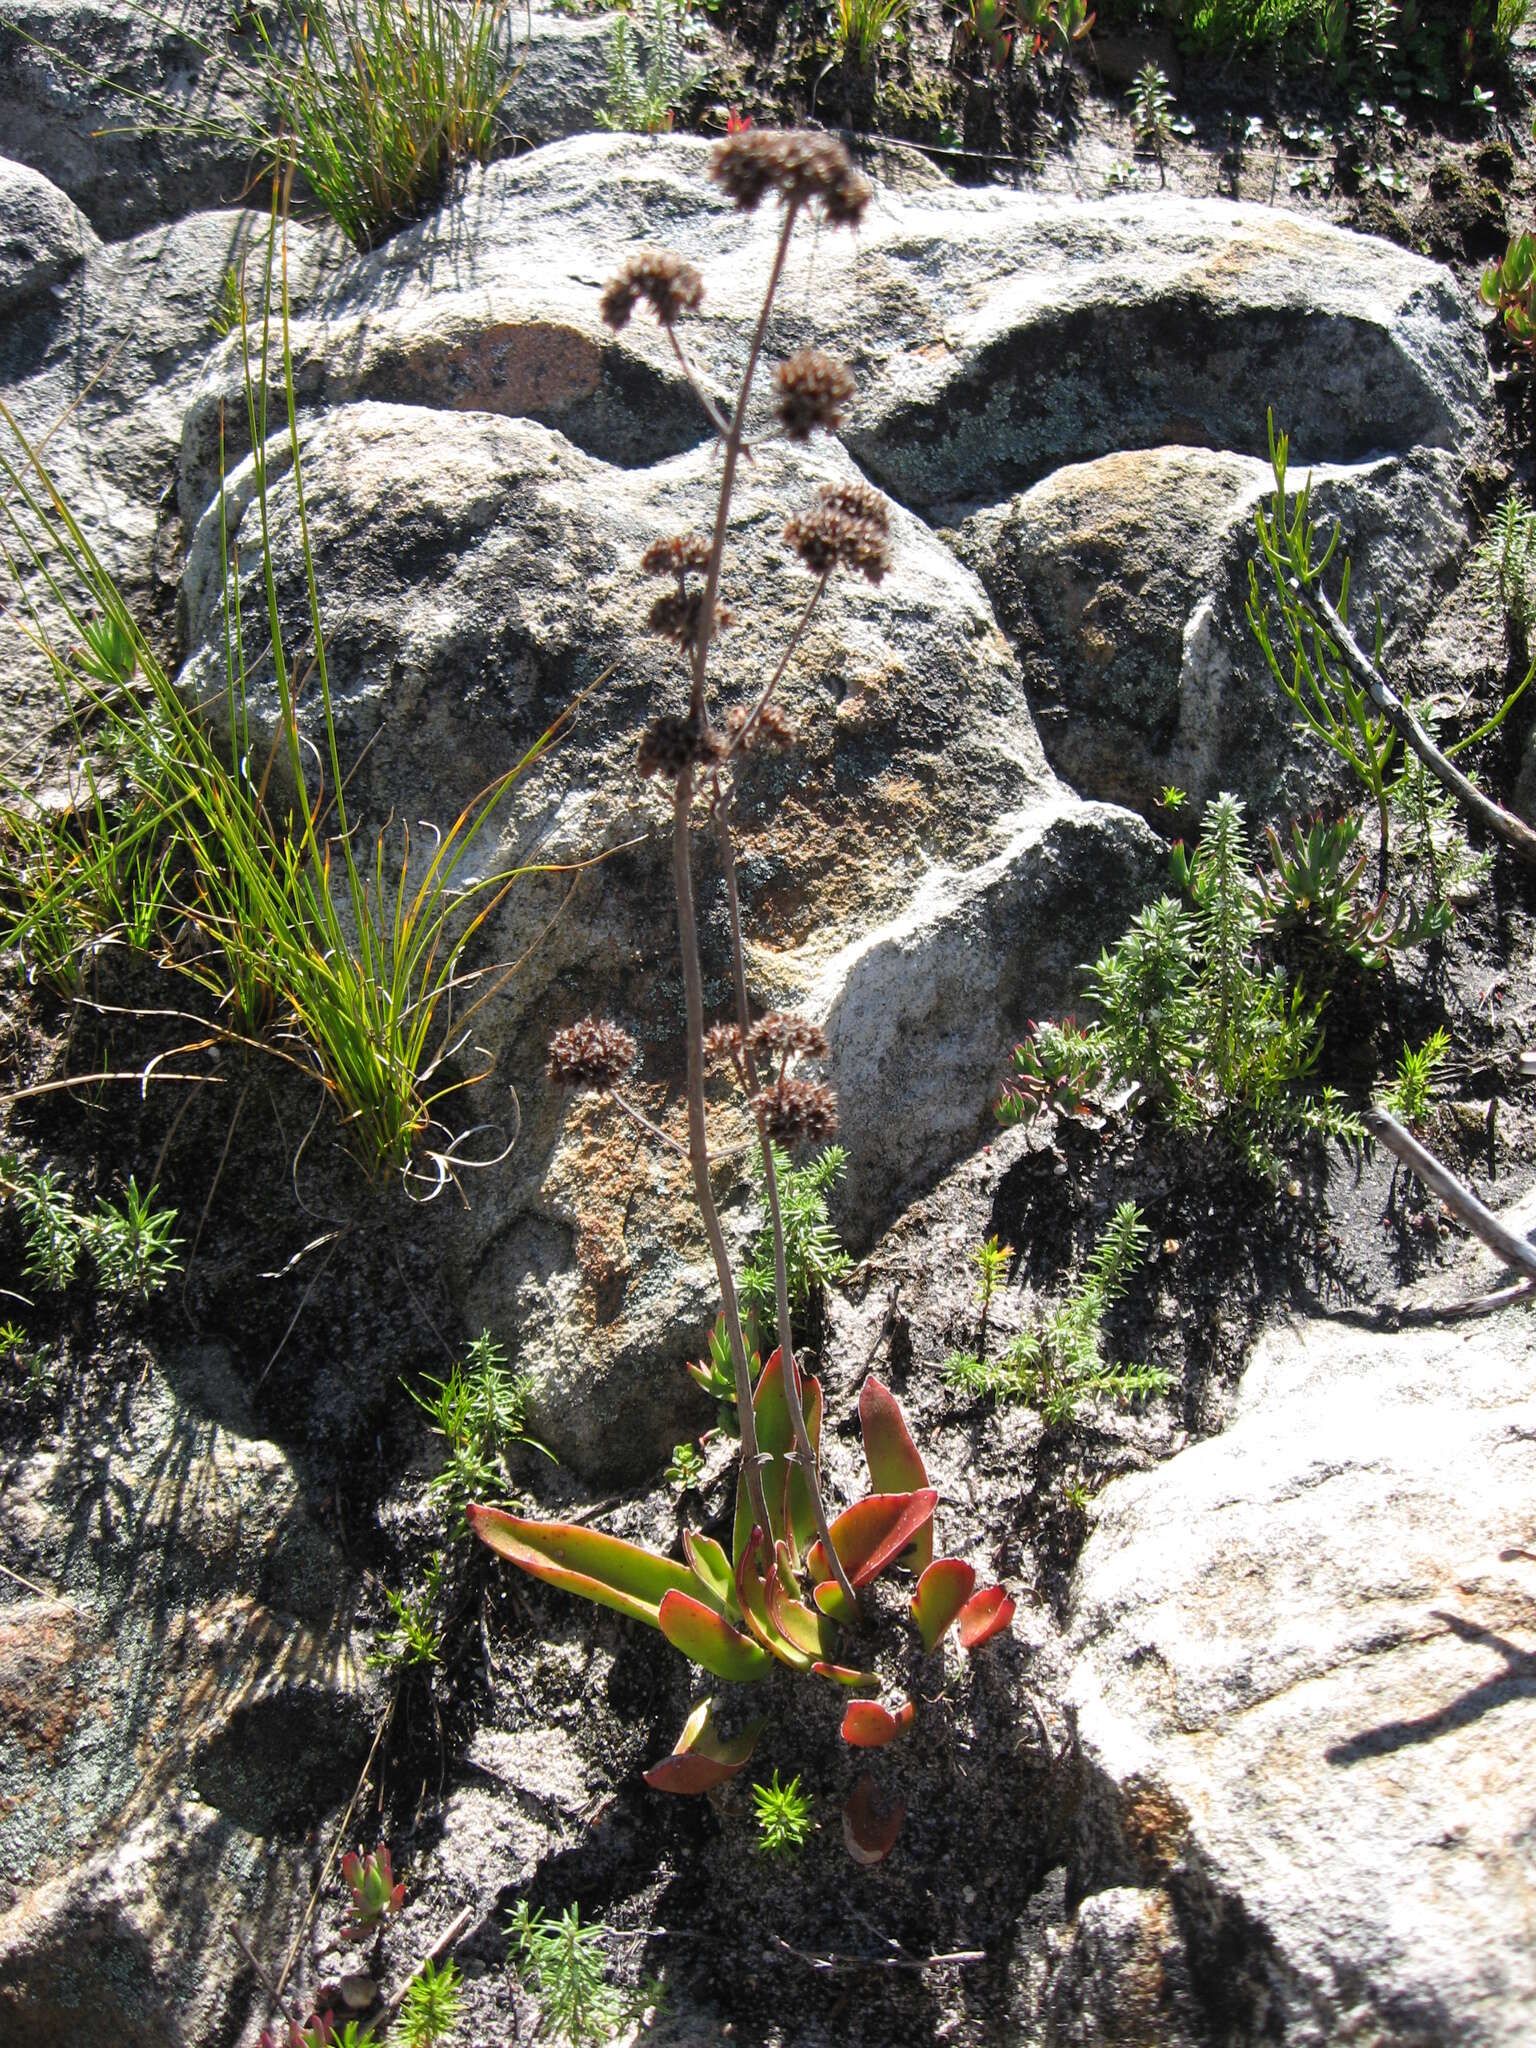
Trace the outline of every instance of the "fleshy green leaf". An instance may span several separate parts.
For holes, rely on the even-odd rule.
[[[646,1783],[655,1789],[686,1796],[707,1792],[737,1774],[750,1759],[766,1721],[757,1719],[730,1741],[720,1739],[713,1724],[713,1699],[706,1698],[692,1713],[671,1753],[642,1774]]]
[[[761,1646],[781,1662],[802,1673],[810,1669],[813,1654],[802,1649],[778,1630],[768,1614],[766,1587],[757,1563],[763,1547],[761,1532],[754,1528],[753,1537],[737,1567],[736,1578],[737,1596],[746,1625]]]
[[[789,1471],[786,1456],[794,1441],[783,1387],[781,1353],[777,1348],[764,1366],[752,1398],[759,1453],[769,1461],[761,1467],[763,1490],[772,1526],[769,1539],[775,1542],[785,1535],[784,1502]],[[731,1557],[738,1565],[750,1540],[755,1519],[744,1470],[739,1475]]]
[[[877,1495],[919,1491],[928,1487],[928,1475],[897,1398],[873,1373],[866,1379],[858,1404],[861,1432],[873,1490]],[[902,1563],[919,1573],[932,1562],[933,1538],[931,1524],[919,1532]]]
[[[685,1530],[682,1540],[685,1556],[708,1601],[733,1622],[740,1618],[735,1592],[734,1577],[723,1547],[707,1535]]]
[[[720,1678],[734,1682],[751,1682],[765,1676],[773,1662],[764,1649],[725,1621],[721,1615],[688,1592],[673,1589],[664,1596],[659,1607],[659,1627],[668,1641],[688,1658]]]
[[[951,1626],[974,1590],[976,1577],[974,1568],[960,1559],[946,1558],[930,1564],[920,1578],[911,1603],[911,1611],[920,1631],[924,1652],[931,1653]]]
[[[855,1590],[868,1583],[913,1542],[920,1530],[929,1525],[938,1498],[935,1490],[927,1488],[912,1493],[870,1494],[839,1515],[829,1528],[834,1547]],[[808,1555],[808,1569],[818,1581],[831,1575],[819,1540]]]
[[[777,1563],[769,1571],[765,1589],[768,1618],[778,1634],[811,1659],[825,1658],[833,1646],[834,1631],[824,1618],[788,1593],[783,1585]]]
[[[878,1674],[826,1661],[818,1661],[812,1665],[813,1674],[843,1687],[867,1691],[879,1684]]]
[[[471,1529],[488,1547],[534,1577],[659,1628],[659,1609],[664,1597],[673,1591],[691,1593],[698,1589],[693,1573],[685,1566],[640,1546],[583,1526],[520,1519],[502,1510],[471,1503],[465,1510]]]
[[[962,1648],[969,1651],[979,1646],[1011,1624],[1017,1603],[1001,1586],[993,1586],[974,1594],[959,1610],[959,1640]]]

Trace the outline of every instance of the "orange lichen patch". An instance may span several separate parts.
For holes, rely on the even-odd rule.
[[[438,339],[421,344],[386,379],[393,395],[414,403],[463,411],[484,411],[519,417],[558,412],[597,392],[601,375],[601,347],[594,339],[570,327],[544,321],[492,324],[453,344]]]
[[[90,1696],[92,1683],[80,1663],[90,1647],[83,1639],[87,1619],[68,1601],[47,1601],[0,1623],[0,1732],[17,1740],[25,1751],[56,1763]]]
[[[593,1291],[594,1321],[601,1326],[618,1318],[633,1266],[625,1232],[639,1205],[644,1207],[647,1237],[691,1245],[698,1227],[686,1186],[686,1168],[657,1143],[647,1141],[619,1111],[596,1097],[573,1103],[543,1191],[552,1208],[575,1226],[575,1263]],[[663,1129],[681,1129],[675,1112],[660,1089],[629,1088],[625,1094]]]
[[[1134,1777],[1124,1787],[1121,1815],[1124,1838],[1149,1876],[1163,1874],[1176,1864],[1184,1852],[1189,1830],[1189,1818],[1183,1807],[1160,1786]]]

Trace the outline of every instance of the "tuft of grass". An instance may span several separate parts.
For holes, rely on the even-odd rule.
[[[224,531],[225,739],[183,701],[36,451],[1,400],[13,448],[0,448],[0,476],[9,487],[0,511],[0,543],[80,745],[87,800],[60,826],[13,805],[0,812],[0,832],[26,856],[0,895],[0,945],[18,946],[31,969],[67,986],[91,946],[111,937],[134,940],[213,999],[215,1037],[264,1049],[318,1077],[365,1167],[397,1171],[430,1200],[465,1163],[439,1116],[443,1101],[485,1076],[458,1068],[473,1016],[506,977],[465,971],[464,951],[526,869],[502,869],[466,882],[466,864],[490,832],[510,791],[559,734],[563,717],[512,767],[467,803],[422,859],[407,833],[358,851],[347,813],[297,432],[285,267],[277,268],[279,204],[274,194],[257,331],[239,299],[259,552],[253,580],[267,631],[247,650],[239,569]],[[308,659],[318,684],[318,769],[308,768],[296,710],[296,679],[279,618],[267,454],[273,440],[267,402],[274,386],[285,404],[310,631]],[[270,663],[288,797],[274,794],[276,761],[253,748],[247,702],[254,669]],[[98,734],[122,793],[111,799],[86,735]],[[118,675],[132,656],[134,692],[103,681],[104,646]],[[29,562],[56,611],[45,618],[21,569]]]
[[[874,61],[883,42],[896,33],[903,24],[907,9],[907,0],[835,0],[832,27],[834,47],[839,60],[867,70]]]
[[[501,139],[500,110],[516,73],[511,52],[511,9],[503,0],[283,0],[275,22],[255,11],[256,53],[274,124],[266,142],[279,164],[292,164],[310,193],[359,249],[369,248],[438,199],[455,166],[489,159]]]
[[[685,8],[676,0],[652,0],[645,32],[645,60],[643,69],[636,52],[630,12],[623,8],[615,14],[609,34],[607,99],[597,116],[599,125],[610,130],[649,134],[671,132],[676,114],[703,84],[707,73],[691,61],[684,37]]]

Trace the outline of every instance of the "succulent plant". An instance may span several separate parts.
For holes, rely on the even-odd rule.
[[[530,1575],[654,1626],[691,1661],[728,1684],[760,1681],[777,1664],[863,1695],[874,1689],[873,1675],[838,1661],[837,1624],[854,1618],[818,1537],[795,1447],[779,1352],[761,1370],[752,1401],[771,1527],[757,1523],[744,1478],[739,1483],[731,1554],[706,1534],[685,1532],[683,1560],[672,1559],[584,1525],[537,1522],[477,1504],[468,1509],[471,1528],[489,1547]],[[830,1522],[831,1542],[855,1593],[898,1566],[920,1574],[911,1610],[927,1653],[957,1624],[963,1648],[977,1648],[1011,1620],[1015,1603],[999,1586],[975,1593],[975,1572],[960,1559],[933,1560],[933,1515],[938,1500],[895,1395],[872,1375],[860,1395],[859,1416],[872,1490]],[[707,1793],[747,1766],[763,1724],[756,1721],[730,1739],[716,1731],[712,1697],[696,1708],[673,1751],[644,1773],[652,1789],[684,1794]],[[861,1696],[846,1707],[841,1732],[852,1747],[880,1747],[910,1729],[917,1710],[909,1698],[892,1707]],[[806,1376],[800,1390],[812,1446],[819,1449],[823,1402],[819,1381]]]
[[[403,1903],[405,1888],[403,1881],[397,1882],[393,1879],[390,1851],[381,1843],[374,1852],[363,1857],[352,1851],[342,1858],[341,1873],[352,1894],[354,1912],[342,1931],[350,1939],[363,1939],[377,1931],[386,1918],[399,1911]]]

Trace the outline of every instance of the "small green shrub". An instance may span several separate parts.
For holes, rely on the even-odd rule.
[[[392,1626],[380,1630],[375,1647],[367,1660],[377,1669],[403,1670],[415,1667],[430,1667],[440,1663],[443,1635],[431,1618],[430,1605],[435,1585],[430,1587],[427,1600],[417,1601],[392,1589],[384,1589],[384,1599],[394,1619]]]
[[[439,2048],[450,2039],[456,2029],[462,2004],[461,1974],[451,1959],[439,1966],[428,1960],[412,1981],[401,2004],[398,2025],[405,2048]]]
[[[1149,61],[1141,67],[1130,90],[1132,127],[1138,151],[1153,155],[1162,166],[1167,146],[1176,137],[1194,134],[1193,124],[1173,112],[1174,103],[1167,76],[1158,65]]]
[[[975,1354],[951,1353],[942,1369],[947,1383],[961,1391],[1031,1401],[1054,1427],[1072,1420],[1086,1401],[1101,1395],[1128,1402],[1166,1391],[1171,1382],[1164,1369],[1138,1364],[1105,1364],[1101,1352],[1102,1321],[1111,1303],[1124,1296],[1129,1278],[1145,1257],[1149,1234],[1137,1203],[1120,1203],[1090,1255],[1083,1279],[1037,1331],[1024,1333],[991,1362]]]
[[[836,1285],[847,1274],[852,1262],[840,1243],[828,1215],[828,1197],[846,1170],[846,1148],[831,1144],[803,1166],[795,1166],[784,1150],[774,1143],[773,1156],[781,1211],[791,1316],[808,1307],[816,1290]],[[771,1328],[776,1322],[772,1222],[764,1222],[741,1278],[741,1298],[749,1313]]]
[[[814,1825],[810,1800],[801,1788],[799,1775],[793,1776],[787,1785],[780,1783],[779,1773],[775,1768],[771,1782],[753,1784],[752,1796],[761,1852],[771,1856],[788,1856],[799,1850],[809,1838]]]
[[[260,9],[254,13],[255,53],[275,125],[264,141],[280,163],[291,163],[317,201],[360,250],[370,247],[435,201],[456,164],[489,158],[500,141],[499,113],[513,76],[507,0],[289,0],[281,0],[281,15],[272,23]]]
[[[553,1921],[520,1899],[509,1918],[512,1946],[510,1960],[538,1998],[544,2025],[574,2048],[611,2041],[634,2015],[639,2001],[607,1983],[603,1951],[610,1932],[602,1921],[582,1923],[578,1905],[572,1904]]]
[[[54,1293],[71,1285],[83,1254],[93,1261],[100,1285],[107,1293],[145,1299],[163,1287],[180,1265],[176,1250],[181,1241],[172,1235],[177,1211],[154,1206],[154,1188],[141,1195],[131,1176],[119,1202],[101,1198],[89,1212],[77,1208],[60,1175],[53,1168],[29,1169],[13,1159],[0,1158],[0,1196],[16,1210],[26,1238],[25,1274]]]
[[[671,1460],[665,1469],[664,1476],[669,1484],[680,1493],[698,1485],[703,1473],[703,1458],[697,1446],[688,1440],[675,1443]]]
[[[1517,647],[1526,648],[1533,611],[1533,583],[1536,579],[1536,516],[1517,489],[1512,489],[1503,499],[1487,527],[1475,557],[1474,573],[1481,596],[1497,613],[1506,632]]]
[[[677,113],[704,83],[706,71],[693,63],[685,43],[686,9],[676,0],[651,0],[643,71],[635,53],[631,9],[617,11],[609,33],[607,102],[597,116],[598,124],[609,129],[648,134],[671,131]]]
[[[449,1516],[456,1535],[465,1534],[464,1509],[470,1499],[505,1498],[511,1489],[502,1459],[513,1443],[544,1450],[528,1432],[526,1410],[529,1380],[506,1371],[505,1351],[484,1330],[443,1379],[424,1378],[423,1389],[407,1387],[412,1399],[430,1418],[434,1432],[445,1440],[445,1465],[429,1484],[427,1493]]]
[[[1403,1122],[1411,1126],[1422,1125],[1429,1113],[1431,1086],[1449,1051],[1450,1041],[1448,1030],[1440,1026],[1417,1050],[1405,1043],[1397,1066],[1395,1079],[1384,1095],[1385,1106]]]

